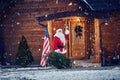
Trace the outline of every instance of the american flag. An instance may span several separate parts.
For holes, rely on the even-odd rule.
[[[40,65],[43,67],[46,67],[46,62],[48,58],[48,56],[50,52],[50,48],[49,39],[48,28],[46,26],[46,31],[44,39],[43,48],[41,59]]]

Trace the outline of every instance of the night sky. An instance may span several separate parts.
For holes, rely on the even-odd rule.
[[[9,6],[15,3],[17,0],[0,0],[0,8],[4,8]]]

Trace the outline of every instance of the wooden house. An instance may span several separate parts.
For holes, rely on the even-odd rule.
[[[70,58],[75,59],[83,60],[87,58],[91,53],[90,62],[103,62],[103,60],[104,56],[108,56],[104,58],[106,58],[113,55],[113,53],[118,53],[120,56],[120,5],[120,1],[118,0],[115,1],[113,0],[106,1],[102,0],[50,0],[19,0],[21,1],[12,0],[15,1],[13,5],[6,8],[5,9],[1,8],[1,13],[0,18],[1,16],[0,22],[1,20],[0,27],[0,48],[1,62],[3,62],[6,64],[10,65],[14,65],[15,63],[15,56],[18,50],[19,43],[21,39],[21,38],[23,34],[26,38],[31,51],[35,61],[31,64],[39,65],[41,57],[42,51],[43,42],[43,38],[45,34],[45,27],[41,26],[40,24],[48,25],[48,27],[50,38],[50,42],[52,42],[53,37],[54,34],[56,29],[61,28],[64,30],[67,26],[70,31],[70,35],[69,40],[66,41],[66,47],[67,51],[66,56]],[[81,31],[82,36],[76,36],[76,34],[75,30],[78,25],[81,28],[82,32]],[[51,44],[51,51],[52,49],[52,43]]]

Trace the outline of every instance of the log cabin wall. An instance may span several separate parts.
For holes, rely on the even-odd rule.
[[[118,53],[120,56],[120,12],[117,13],[114,13],[110,19],[109,20],[108,24],[107,25],[103,25],[102,28],[103,34],[102,32],[103,38],[103,42],[102,40],[103,44],[103,49],[105,53],[105,55],[109,55],[107,56],[112,55],[115,53]]]
[[[23,34],[26,37],[29,47],[35,60],[33,64],[39,64],[41,56],[43,42],[43,38],[45,33],[45,28],[44,28],[38,24],[38,21],[36,19],[37,16],[47,16],[47,14],[53,14],[59,12],[70,11],[78,9],[79,5],[78,7],[74,2],[74,0],[21,0],[14,5],[16,6],[11,7],[11,9],[8,13],[3,16],[4,18],[3,22],[4,28],[3,32],[4,42],[4,57],[5,63],[9,65],[10,64],[14,64],[15,58],[15,56],[18,50],[18,46]],[[46,22],[43,22],[43,24],[46,24]]]

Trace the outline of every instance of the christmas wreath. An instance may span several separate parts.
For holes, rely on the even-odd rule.
[[[81,26],[77,26],[75,27],[76,37],[80,37],[81,39],[82,33],[82,27]]]

